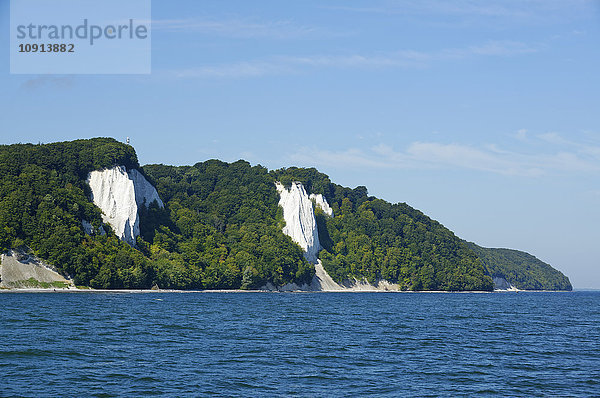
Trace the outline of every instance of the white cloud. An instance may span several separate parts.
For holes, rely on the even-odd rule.
[[[242,61],[235,63],[205,66],[175,71],[175,76],[183,78],[230,78],[259,77],[267,75],[271,75],[299,73],[307,68],[381,68],[404,67],[415,67],[424,66],[418,59],[426,59],[415,52],[396,53],[392,56],[374,56],[352,55],[328,56],[321,55],[313,56],[283,57],[273,57],[263,60]]]
[[[537,138],[547,143],[561,148],[565,151],[567,147],[569,151],[574,151],[582,155],[592,158],[600,159],[600,147],[592,136],[585,142],[580,142],[564,138],[563,136],[555,132],[546,133],[537,135]]]
[[[501,57],[525,54],[537,51],[536,49],[524,43],[508,41],[493,41],[482,45],[463,48],[444,49],[440,51],[425,52],[410,50],[403,50],[381,54],[322,55],[296,56],[285,56],[271,57],[259,60],[242,61],[235,63],[202,66],[173,72],[178,77],[197,77],[208,78],[213,77],[224,78],[257,77],[266,75],[288,73],[298,73],[309,68],[420,68],[429,66],[433,62],[462,59],[479,56],[491,57]]]
[[[205,66],[176,71],[175,75],[180,78],[233,78],[260,77],[266,75],[272,75],[287,72],[291,72],[290,68],[283,63],[267,62],[256,61],[254,62],[241,62],[227,65]]]
[[[475,146],[456,143],[424,142],[414,142],[401,150],[396,150],[391,146],[383,144],[364,149],[352,148],[339,151],[303,148],[292,154],[291,158],[306,165],[327,166],[350,168],[354,167],[380,169],[434,169],[447,168],[472,170],[497,174],[530,177],[574,173],[600,173],[600,147],[580,146],[569,151],[563,150],[559,144],[553,152],[541,153],[518,152],[504,149],[495,145]]]
[[[508,156],[502,154],[495,151],[458,144],[446,144],[431,142],[415,142],[408,147],[406,151],[415,162],[426,163],[439,166],[453,166],[453,167],[486,171],[503,174],[514,174],[533,175],[537,174],[537,170],[521,162],[516,162]]]
[[[515,133],[515,137],[520,141],[527,141],[528,139],[528,130],[526,129],[520,129]]]
[[[39,89],[43,87],[51,86],[52,89],[71,89],[75,84],[75,76],[58,77],[50,75],[43,75],[34,78],[28,79],[21,84],[21,89],[30,91]]]
[[[586,14],[596,3],[590,0],[571,0],[567,2],[560,0],[533,0],[507,1],[492,1],[454,0],[450,2],[446,0],[386,0],[384,1],[371,1],[368,7],[339,6],[323,7],[334,10],[363,13],[374,13],[404,15],[442,15],[452,17],[474,17],[479,19],[490,18],[506,20],[512,23],[523,21],[536,21],[561,18],[566,14],[572,15],[577,13]]]
[[[491,41],[479,46],[472,46],[467,49],[465,55],[500,56],[510,56],[538,52],[537,48],[522,42],[502,40],[504,41]]]
[[[538,133],[537,138],[548,143],[556,145],[573,145],[575,144],[565,139],[557,133],[555,132],[549,132],[547,133],[539,134]]]
[[[390,166],[383,161],[379,160],[371,154],[363,152],[362,150],[354,148],[338,151],[323,150],[306,147],[301,147],[295,152],[289,155],[289,159],[300,164],[315,166],[320,165],[345,166],[352,165],[352,167],[385,168]]]
[[[320,28],[298,25],[290,21],[276,21],[260,22],[238,19],[232,19],[222,20],[210,18],[200,18],[177,19],[153,20],[152,25],[153,30],[198,32],[202,33],[234,38],[241,38],[245,39],[258,38],[285,39],[307,37],[319,35],[331,34]]]
[[[597,147],[591,146],[587,146],[583,148],[582,147],[581,152],[591,156],[594,157],[598,158],[600,161],[600,146],[595,146]]]

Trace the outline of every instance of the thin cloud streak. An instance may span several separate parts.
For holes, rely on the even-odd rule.
[[[600,173],[600,146],[582,146],[571,151],[560,150],[549,153],[524,153],[505,150],[494,145],[479,147],[455,143],[450,144],[435,142],[413,142],[403,150],[396,150],[391,146],[382,144],[366,149],[353,148],[340,151],[305,148],[289,155],[291,159],[302,164],[348,168],[397,169],[436,169],[449,168],[470,170],[510,176],[533,177],[574,173]]]
[[[298,73],[307,68],[422,68],[427,67],[436,62],[465,59],[471,57],[504,57],[521,55],[535,52],[539,50],[525,43],[510,41],[491,41],[479,46],[472,46],[464,48],[446,49],[435,52],[426,52],[410,50],[402,50],[390,53],[364,55],[360,54],[344,55],[279,56],[260,60],[243,61],[236,63],[203,66],[173,72],[177,77],[188,78],[194,77],[199,78],[231,78],[258,77],[267,75],[287,73]]]
[[[450,2],[443,0],[401,0],[373,3],[369,7],[337,6],[323,6],[324,9],[361,13],[372,13],[394,15],[410,15],[433,14],[448,16],[453,16],[493,18],[500,18],[512,21],[519,20],[538,20],[549,17],[558,17],[566,11],[571,12],[584,11],[592,7],[593,2],[589,0],[573,0],[568,3],[560,0],[524,0],[501,4],[493,4],[486,2],[476,2],[469,0],[457,0]]]
[[[446,55],[450,57],[455,57],[462,58],[472,56],[512,56],[524,54],[534,53],[538,51],[538,47],[534,47],[522,42],[514,41],[491,41],[479,46],[473,46],[463,49],[445,50],[442,55]]]
[[[179,78],[244,78],[261,77],[267,75],[275,75],[293,71],[286,65],[282,63],[257,61],[251,62],[242,62],[228,65],[208,66],[181,70],[175,72],[175,76]]]
[[[33,78],[29,79],[23,82],[20,87],[23,90],[28,91],[32,91],[37,90],[43,87],[47,87],[49,86],[53,89],[59,89],[64,90],[73,88],[75,85],[75,76],[56,77],[51,75],[43,75]]]
[[[280,21],[257,22],[235,19],[222,20],[203,18],[191,18],[187,19],[174,19],[152,20],[152,29],[157,30],[179,32],[185,31],[189,32],[210,34],[220,36],[242,39],[266,38],[275,39],[286,39],[310,37],[316,37],[322,35],[330,35],[331,33],[321,28],[298,25],[286,20]]]

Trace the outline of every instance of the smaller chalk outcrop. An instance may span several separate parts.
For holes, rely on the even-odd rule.
[[[94,228],[90,222],[86,220],[82,220],[81,222],[85,233],[88,235],[93,235],[94,231]]]
[[[155,201],[161,209],[164,206],[156,190],[137,169],[133,169],[128,172],[124,166],[116,166],[110,169],[98,170],[89,173],[87,181],[92,191],[92,200],[103,212],[103,221],[108,223],[113,229],[116,235],[121,239],[133,246],[140,233],[138,207],[143,206],[148,206]]]
[[[315,266],[315,274],[310,285],[297,286],[294,282],[280,287],[276,287],[269,283],[262,288],[266,290],[287,291],[305,290],[320,291],[399,291],[399,286],[384,280],[379,281],[374,287],[365,279],[349,279],[340,284],[336,283],[326,271],[317,256],[321,248],[318,236],[318,231],[313,204],[321,209],[326,214],[332,218],[333,212],[323,195],[316,194],[307,195],[303,184],[299,182],[293,182],[288,190],[280,183],[276,181],[276,188],[280,195],[279,205],[283,208],[283,214],[286,224],[282,231],[292,238],[304,251],[305,258]]]
[[[164,205],[158,194],[157,190],[146,179],[137,169],[133,169],[128,172],[128,177],[133,183],[137,207],[143,206],[148,207],[152,202],[156,201],[159,207],[163,209]]]
[[[330,217],[333,217],[333,211],[326,200],[322,194],[311,194],[309,197],[316,205],[318,207],[327,215]]]
[[[504,277],[495,276],[491,279],[493,279],[494,286],[494,290],[512,291],[516,291],[517,290],[511,283],[507,281]]]
[[[84,232],[88,235],[94,235],[98,234],[101,235],[105,235],[106,233],[102,225],[99,228],[95,228],[89,221],[85,220],[81,220],[81,222]]]

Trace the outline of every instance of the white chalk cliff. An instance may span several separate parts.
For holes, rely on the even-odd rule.
[[[321,248],[318,236],[318,231],[312,202],[306,192],[302,184],[298,182],[293,182],[290,188],[286,189],[281,183],[277,182],[276,187],[280,195],[279,205],[283,208],[283,214],[286,224],[282,231],[289,236],[304,250],[306,259],[313,264],[317,262],[317,255]]]
[[[333,212],[326,200],[321,194],[308,196],[302,183],[298,182],[293,182],[290,188],[286,189],[281,183],[277,182],[276,186],[280,196],[279,204],[283,209],[284,218],[286,225],[283,229],[284,233],[292,238],[294,242],[298,243],[304,251],[305,258],[310,262],[315,265],[315,275],[310,285],[299,287],[294,284],[289,284],[280,288],[279,290],[309,290],[328,291],[343,290],[344,288],[337,284],[326,272],[321,262],[317,257],[321,247],[318,236],[318,229],[314,213],[313,203],[318,206],[329,216],[333,216]]]
[[[298,286],[294,283],[279,287],[268,284],[263,289],[270,290],[290,291],[299,290],[334,291],[399,291],[399,286],[384,280],[378,281],[375,285],[371,285],[366,279],[358,280],[354,278],[346,280],[341,284],[336,283],[326,271],[317,256],[321,248],[318,236],[318,230],[314,212],[313,204],[321,208],[326,215],[333,217],[333,211],[322,194],[307,195],[302,183],[298,182],[293,182],[290,188],[286,189],[281,183],[275,182],[276,188],[280,195],[279,205],[283,208],[283,214],[286,224],[282,231],[303,248],[305,258],[315,266],[315,274],[310,285]]]
[[[136,202],[138,207],[143,205],[147,207],[153,202],[156,201],[159,207],[163,208],[163,203],[159,196],[157,190],[146,179],[137,169],[133,169],[128,172],[129,177],[133,182],[134,187]]]
[[[327,215],[330,217],[333,217],[333,211],[322,194],[310,194],[309,199],[311,199],[316,205],[318,207]]]
[[[124,166],[116,166],[110,169],[99,170],[89,173],[87,181],[92,191],[93,202],[103,211],[103,221],[110,225],[118,237],[133,246],[139,233],[139,220],[138,207],[143,206],[148,206],[155,200],[160,208],[164,206],[156,190],[137,169],[133,169],[128,172]]]

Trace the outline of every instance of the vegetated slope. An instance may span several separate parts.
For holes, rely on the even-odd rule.
[[[372,283],[382,279],[397,283],[404,289],[421,290],[493,290],[493,284],[474,252],[445,227],[404,203],[394,204],[369,196],[365,187],[350,189],[331,183],[328,177],[314,169],[289,168],[273,171],[274,175],[286,185],[294,181],[301,181],[309,192],[324,195],[333,210],[334,217],[327,217],[317,209],[317,219],[319,231],[319,239],[324,248],[319,255],[327,272],[338,282],[351,278],[366,278]]]
[[[526,290],[572,290],[571,284],[568,278],[559,271],[528,253],[516,250],[499,248],[485,248],[470,242],[466,243],[479,257],[482,261],[488,272],[493,277],[501,277],[507,280],[510,284],[519,289]]]
[[[201,277],[202,287],[230,289],[239,288],[258,288],[268,282],[278,286],[293,282],[299,285],[310,282],[314,274],[314,267],[307,262],[300,247],[282,232],[282,215],[278,203],[279,198],[274,182],[267,169],[261,166],[252,167],[246,161],[238,161],[230,164],[216,160],[210,160],[196,165],[179,167],[159,165],[145,165],[144,170],[153,181],[165,205],[165,211],[150,207],[148,214],[141,213],[141,234],[150,244],[148,253],[152,259],[160,262],[175,261],[178,267],[191,267]],[[174,275],[170,278],[175,281],[178,276]]]
[[[282,232],[283,222],[275,180],[289,185],[292,179],[303,182],[308,192],[323,193],[337,214],[331,219],[317,212],[325,266],[338,281],[350,277],[398,281],[406,289],[490,290],[491,283],[472,252],[465,248],[447,229],[405,205],[394,205],[368,197],[364,187],[350,189],[331,184],[328,178],[312,169],[290,169],[271,172],[260,166],[251,167],[247,162],[240,161],[230,164],[214,160],[183,167],[152,165],[144,167],[145,175],[154,182],[165,205],[164,210],[154,206],[140,209],[140,231],[136,250],[118,240],[102,220],[100,211],[91,201],[86,179],[89,171],[123,165],[130,169],[139,167],[133,148],[111,139],[100,138],[42,145],[20,144],[0,147],[0,250],[27,246],[38,256],[53,264],[61,273],[73,277],[76,284],[102,288],[147,288],[156,284],[163,288],[257,288],[268,282],[278,285],[294,282],[298,284],[310,283],[315,268],[306,261],[298,245]],[[108,234],[86,235],[81,220],[89,221],[97,231],[102,226]]]
[[[54,265],[62,274],[73,277],[76,284],[102,288],[149,288],[153,286],[184,289],[257,287],[262,283],[310,282],[315,269],[303,258],[301,249],[282,233],[276,220],[278,195],[268,171],[261,167],[252,168],[245,161],[230,165],[217,161],[194,167],[180,168],[156,167],[168,175],[159,176],[177,184],[168,186],[178,192],[161,192],[165,197],[172,200],[168,209],[162,210],[155,206],[140,209],[142,236],[137,239],[137,250],[121,241],[113,234],[109,225],[103,223],[100,209],[91,202],[91,191],[86,181],[89,171],[123,165],[129,169],[139,168],[136,154],[132,147],[108,138],[98,138],[40,145],[24,144],[0,146],[0,251],[4,252],[12,248],[31,249],[34,254]],[[90,222],[96,231],[105,230],[107,234],[86,235],[82,220]]]
[[[351,278],[397,282],[403,289],[426,290],[491,290],[494,286],[474,251],[442,225],[404,203],[392,204],[367,195],[366,187],[346,188],[332,183],[327,176],[312,169],[291,168],[272,171],[241,161],[230,163],[212,160],[188,166],[147,165],[141,171],[156,187],[165,205],[162,209],[155,205],[139,209],[141,234],[135,249],[120,241],[102,221],[101,212],[92,202],[86,179],[90,171],[122,165],[129,169],[140,168],[133,147],[108,138],[98,138],[42,145],[20,144],[0,147],[0,251],[26,247],[53,265],[63,274],[73,277],[76,284],[102,288],[147,288],[156,285],[162,288],[195,289],[257,288],[268,282],[281,286],[287,283],[310,283],[315,269],[306,260],[300,247],[281,231],[284,224],[275,182],[280,181],[288,188],[293,180],[302,182],[308,193],[323,194],[333,209],[334,217],[328,217],[319,209],[315,210],[320,242],[324,248],[319,255],[327,271],[338,282]],[[103,227],[108,234],[86,234],[81,220],[89,221],[98,232]]]
[[[4,252],[11,248],[31,248],[36,255],[52,264],[64,275],[72,276],[77,285],[90,285],[96,287],[117,288],[121,287],[134,288],[148,287],[153,278],[148,262],[144,255],[116,238],[107,224],[102,227],[109,232],[105,235],[88,236],[84,233],[81,220],[89,221],[96,229],[102,225],[101,211],[89,200],[90,192],[85,180],[89,171],[120,165],[132,168],[139,167],[134,148],[109,138],[98,138],[40,145],[24,144],[0,146],[0,251]]]
[[[327,217],[320,210],[316,211],[319,230],[319,239],[325,248],[320,255],[328,272],[339,282],[350,277],[398,281],[404,289],[425,290],[491,290],[494,285],[473,252],[443,226],[404,204],[395,205],[367,196],[366,188],[349,189],[331,183],[328,177],[312,169],[289,168],[270,172],[260,166],[251,167],[247,162],[241,161],[229,164],[214,159],[191,166],[178,167],[159,165],[146,165],[143,170],[154,182],[168,214],[156,209],[141,217],[142,236],[150,243],[153,259],[159,251],[181,257],[186,264],[199,264],[211,286],[230,287],[257,287],[268,281],[281,285],[290,282],[309,283],[315,270],[304,259],[296,244],[281,232],[283,225],[274,182],[279,181],[289,188],[292,181],[301,181],[309,193],[323,193],[334,209],[334,218]]]

